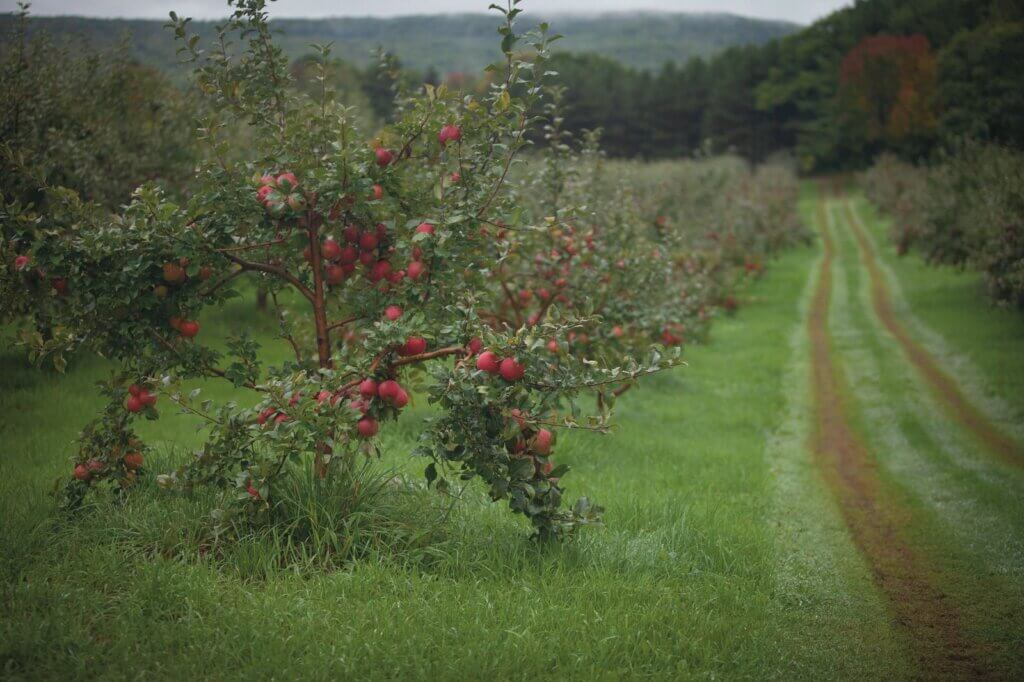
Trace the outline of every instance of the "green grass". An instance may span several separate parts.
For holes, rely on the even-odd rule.
[[[914,367],[907,363],[901,349],[874,315],[867,271],[863,266],[846,216],[837,202],[830,214],[837,251],[831,331],[856,404],[856,421],[884,477],[902,506],[912,513],[906,532],[937,573],[943,590],[962,608],[965,634],[992,645],[990,659],[1003,671],[1017,677],[1024,673],[1019,644],[1024,634],[1024,617],[1014,605],[1024,602],[1024,501],[1019,494],[1024,484],[1024,471],[985,451],[949,420]],[[996,322],[990,322],[990,329],[1003,330]],[[1020,359],[1009,371],[1019,369]]]
[[[0,676],[11,678],[264,678],[475,679],[576,678],[910,678],[915,674],[906,640],[875,585],[806,449],[810,420],[805,313],[820,254],[817,246],[791,251],[773,265],[736,316],[717,320],[709,344],[687,349],[689,366],[658,377],[623,397],[612,436],[573,433],[561,438],[555,456],[574,468],[565,481],[571,499],[583,493],[606,508],[605,524],[562,546],[537,546],[524,522],[485,500],[479,486],[472,485],[444,522],[437,521],[448,503],[412,485],[368,496],[367,511],[387,534],[338,570],[296,560],[283,567],[275,561],[280,536],[258,532],[201,555],[195,551],[213,496],[174,497],[146,484],[123,504],[100,500],[74,521],[58,517],[50,492],[56,479],[67,472],[74,435],[99,406],[92,384],[109,369],[101,360],[79,359],[65,377],[28,368],[13,348],[0,354],[0,576]],[[884,385],[861,381],[862,390],[880,392],[896,401],[895,428],[910,432],[906,460],[927,462],[926,478],[894,459],[885,466],[927,513],[922,528],[938,532],[935,546],[955,551],[952,567],[970,588],[1020,586],[1012,546],[1018,537],[1020,505],[1008,498],[1019,482],[960,465],[968,455],[957,442],[934,449],[932,408],[912,401],[897,356],[879,336],[865,353],[885,367]],[[160,470],[200,441],[194,421],[162,405],[161,420],[146,424],[142,435],[161,452],[151,468]],[[385,435],[383,466],[417,479],[423,465],[407,457],[426,407],[420,404]],[[288,351],[273,339],[274,323],[253,313],[247,300],[204,322],[204,334],[244,325],[265,342],[269,357]],[[954,524],[943,524],[941,500],[961,504]],[[808,184],[801,207],[806,220],[813,220],[816,196]],[[863,311],[850,324],[872,339],[871,319]],[[858,280],[849,279],[845,310],[857,309]],[[299,485],[294,507],[314,508]],[[1014,615],[1000,633],[1003,642],[1013,638]],[[212,382],[203,391],[217,398],[228,394]]]
[[[927,265],[915,251],[901,258],[887,236],[888,220],[864,199],[858,197],[856,204],[858,213],[874,242],[876,252],[889,272],[889,281],[894,286],[894,304],[901,305],[910,330],[931,352],[942,360],[946,368],[971,395],[975,402],[982,405],[1010,431],[1024,436],[1024,365],[1021,361],[1021,341],[1024,337],[1024,314],[1014,309],[997,307],[988,300],[982,276],[975,271]]]

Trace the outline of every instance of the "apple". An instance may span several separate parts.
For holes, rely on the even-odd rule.
[[[322,245],[321,252],[323,257],[328,260],[337,260],[340,258],[342,250],[339,244],[333,239],[325,239]]]
[[[51,280],[51,285],[52,287],[58,295],[63,295],[67,293],[68,289],[68,285],[67,281],[63,278],[55,278]]]
[[[367,232],[361,235],[359,239],[359,247],[364,251],[371,251],[377,247],[379,241],[377,236],[375,233]]]
[[[129,394],[136,397],[140,397],[142,393],[146,390],[136,384],[133,384],[128,387]]]
[[[276,412],[275,408],[271,407],[267,407],[259,413],[257,419],[257,423],[261,425],[265,424]]]
[[[189,338],[194,338],[199,333],[200,327],[197,321],[190,320],[180,322],[179,331],[182,336]]]
[[[624,332],[622,327],[616,324],[612,329],[612,335],[616,338],[620,338],[623,336]]]
[[[391,305],[386,308],[384,312],[384,316],[391,321],[397,321],[403,314],[402,308],[396,305]]]
[[[415,281],[419,279],[422,275],[426,273],[426,267],[421,261],[414,260],[409,263],[407,270],[409,278]]]
[[[544,455],[548,455],[550,452],[553,440],[553,436],[552,432],[544,428],[540,428],[533,440],[533,450],[539,454]]]
[[[251,499],[260,499],[260,494],[257,488],[250,484],[246,487],[246,490]]]
[[[277,176],[276,181],[277,186],[287,193],[295,190],[298,186],[298,181],[295,175],[290,172],[286,172]]]
[[[156,404],[158,396],[151,394],[147,389],[142,389],[139,395],[137,396],[144,406],[152,406]]]
[[[364,438],[370,438],[374,436],[378,433],[379,427],[377,420],[371,417],[365,416],[357,422],[357,429],[360,436]]]
[[[476,365],[477,369],[484,371],[490,374],[498,374],[501,370],[502,361],[493,351],[484,351],[478,355]]]
[[[123,459],[126,468],[133,471],[142,467],[144,461],[143,454],[136,452],[130,452],[125,455]]]
[[[523,289],[518,292],[518,297],[522,303],[527,303],[531,300],[533,295],[531,291],[527,289]]]
[[[345,270],[341,265],[331,264],[326,269],[328,283],[332,285],[337,285],[341,283],[345,280],[346,276]]]
[[[391,272],[388,276],[388,281],[392,284],[400,284],[404,278],[406,274],[404,270],[399,270]]]
[[[544,463],[540,466],[540,472],[546,476],[551,473],[554,468],[553,463],[549,461]]]
[[[31,258],[26,255],[20,255],[15,258],[14,262],[14,266],[17,271],[23,271],[29,266],[31,262]]]
[[[357,226],[353,225],[349,225],[344,228],[343,232],[343,236],[346,241],[350,243],[354,244],[358,243],[359,239],[359,230]]]
[[[551,352],[556,354],[559,350],[559,345],[557,341],[552,339],[547,342],[547,349]]]
[[[469,350],[470,354],[475,355],[479,353],[482,347],[482,341],[479,337],[474,337],[469,341],[467,345],[467,349]]]
[[[432,235],[435,233],[435,229],[434,225],[428,222],[422,222],[415,228],[415,233],[420,234],[425,234]]]
[[[353,245],[348,245],[341,249],[338,258],[339,262],[346,264],[354,263],[359,258],[359,252]]]
[[[388,233],[388,229],[386,223],[377,223],[375,231],[377,237],[380,242],[385,239]]]
[[[378,391],[378,396],[383,400],[390,402],[392,402],[401,390],[401,386],[395,380],[385,380],[379,384]]]
[[[378,184],[374,184],[372,188],[372,196],[374,200],[381,200],[383,197],[383,190],[382,186]]]
[[[375,262],[376,258],[376,254],[372,251],[364,251],[360,253],[359,258],[358,257],[359,262],[367,266],[371,266]]]
[[[144,404],[140,398],[136,396],[129,396],[125,403],[126,410],[132,413],[136,413],[140,412],[144,408]]]
[[[371,272],[371,280],[376,282],[389,276],[392,271],[392,267],[389,261],[383,260],[378,260],[373,266]]]
[[[277,424],[283,423],[289,419],[288,415],[282,412],[277,414],[274,420]]]
[[[274,192],[274,188],[269,185],[264,185],[259,188],[257,192],[257,198],[259,202],[265,206],[269,203],[269,199],[270,195]]]
[[[450,180],[453,184],[458,183],[460,182],[461,178],[461,176],[459,172],[452,172],[450,176]]]
[[[382,168],[388,166],[393,161],[394,157],[393,153],[387,149],[382,147],[380,147],[375,150],[375,156],[377,165]]]
[[[438,134],[438,138],[441,145],[443,148],[448,142],[457,141],[461,139],[461,130],[457,125],[451,124],[447,124],[441,128]]]
[[[415,336],[409,338],[403,346],[399,350],[399,354],[405,356],[412,356],[421,354],[425,352],[428,346],[427,340],[422,337]]]
[[[175,263],[165,263],[162,267],[164,280],[171,284],[177,284],[182,282],[186,279],[187,275],[184,269],[179,265]]]
[[[74,467],[73,474],[74,478],[80,481],[88,481],[90,477],[90,473],[87,467],[83,464],[79,464]]]
[[[363,398],[370,399],[378,396],[378,384],[373,378],[365,378],[359,385],[358,389],[360,394]]]
[[[399,389],[399,390],[393,399],[392,403],[395,407],[399,409],[404,408],[408,404],[409,400],[409,396],[407,392],[403,389]]]
[[[208,280],[213,274],[213,268],[209,266],[201,266],[198,273],[199,278],[204,281]]]
[[[525,367],[514,358],[510,357],[501,361],[500,368],[500,373],[503,379],[509,382],[514,382],[522,379],[525,373]]]
[[[302,195],[295,193],[297,194],[289,194],[287,198],[288,206],[294,210],[298,211],[304,209],[306,206],[306,200]]]
[[[332,397],[332,393],[326,389],[322,389],[317,393],[316,397],[316,401],[318,405],[322,405]]]
[[[97,473],[103,470],[105,465],[102,461],[96,458],[92,458],[87,461],[86,466],[90,473]]]

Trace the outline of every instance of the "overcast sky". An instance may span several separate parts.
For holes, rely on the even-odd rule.
[[[843,5],[850,4],[849,0],[526,0],[522,5],[528,13],[540,13],[651,10],[690,12],[726,12],[743,15],[808,23]],[[286,17],[358,16],[392,16],[406,14],[431,14],[455,12],[483,12],[492,0],[375,0],[356,2],[349,0],[282,0],[271,5],[271,16]],[[218,18],[226,15],[226,2],[219,0],[35,0],[32,4],[32,13],[40,15],[70,14],[101,17],[166,18],[168,11],[173,9],[182,15],[197,18]],[[14,11],[18,0],[0,0],[0,12]]]

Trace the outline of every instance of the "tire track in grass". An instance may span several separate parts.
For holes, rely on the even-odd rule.
[[[842,514],[858,547],[870,564],[876,582],[888,598],[898,622],[908,634],[921,674],[928,679],[985,677],[992,673],[984,665],[979,646],[964,636],[959,612],[938,587],[934,573],[902,535],[901,530],[909,522],[909,513],[898,505],[891,494],[887,494],[873,458],[847,419],[846,396],[848,392],[838,368],[833,361],[828,325],[831,299],[834,249],[828,218],[823,200],[817,211],[824,252],[817,285],[807,321],[811,355],[811,378],[815,409],[815,427],[811,439],[811,448],[826,480],[838,499]]]
[[[869,273],[872,293],[872,303],[875,313],[889,332],[899,343],[908,359],[918,370],[950,416],[976,437],[986,448],[1006,461],[1024,467],[1024,447],[1002,432],[965,396],[951,376],[944,371],[926,349],[912,338],[893,310],[887,284],[879,266],[873,246],[867,237],[859,216],[849,201],[843,201],[849,224],[858,245],[861,261]]]

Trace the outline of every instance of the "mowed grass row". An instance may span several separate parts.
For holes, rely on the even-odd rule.
[[[828,220],[837,248],[831,327],[834,347],[850,386],[854,418],[873,455],[893,503],[908,511],[904,533],[925,559],[934,579],[961,613],[963,636],[981,643],[987,668],[1012,677],[1024,673],[1024,657],[1019,646],[1024,635],[1024,619],[1018,606],[1024,598],[1024,470],[989,451],[949,417],[872,309],[870,281],[852,232],[851,217],[840,200],[828,205]],[[999,350],[1017,321],[1013,312],[977,306],[985,298],[976,288],[977,279],[953,281],[940,272],[947,290],[969,289],[976,298],[971,314],[960,317],[960,326],[973,317],[985,332],[974,337]],[[890,298],[909,324],[912,313],[901,292],[905,290],[919,296],[928,279],[910,277],[906,286],[891,287]],[[1005,374],[1013,375],[1024,369],[1022,358],[1006,357]],[[987,383],[988,372],[978,370],[972,380]],[[904,283],[889,270],[887,275],[896,285]],[[880,235],[874,234],[871,242],[877,253]],[[972,349],[978,357],[986,355],[980,346]],[[912,272],[916,263],[898,264]]]
[[[67,471],[72,437],[98,407],[92,383],[107,370],[99,361],[80,361],[66,378],[27,369],[15,350],[4,353],[0,395],[3,609],[0,624],[0,668],[7,677],[140,676],[391,678],[664,677],[904,677],[913,673],[907,648],[807,454],[808,415],[805,310],[818,248],[805,248],[784,255],[755,287],[738,315],[717,320],[710,344],[687,350],[690,366],[656,378],[623,398],[614,435],[562,434],[556,456],[574,467],[566,482],[571,498],[583,494],[607,508],[605,528],[589,529],[565,546],[537,547],[523,522],[487,502],[473,485],[442,527],[429,520],[439,504],[429,504],[421,515],[432,534],[410,552],[375,552],[341,570],[325,572],[270,568],[262,541],[243,543],[224,559],[192,552],[188,532],[202,522],[205,500],[182,501],[148,487],[124,504],[99,503],[71,523],[56,516],[48,493],[55,478]],[[192,421],[162,404],[162,417],[142,430],[170,461],[199,441]],[[424,465],[409,458],[421,405],[384,438],[384,464],[417,476]],[[240,303],[204,323],[204,330],[249,325],[278,356],[287,350],[271,340],[274,324]],[[815,197],[809,185],[802,207],[806,219],[813,217]],[[206,391],[228,395],[213,383]]]

